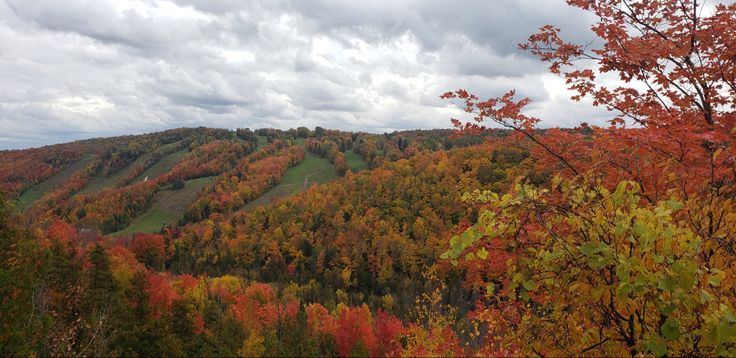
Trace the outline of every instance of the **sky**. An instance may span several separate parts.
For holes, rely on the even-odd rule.
[[[151,132],[180,127],[262,128],[269,127],[285,129],[303,126],[380,133],[406,129],[447,128],[459,109],[438,96],[447,91],[464,88],[484,98],[500,96],[511,88],[534,101],[527,112],[542,119],[542,126],[574,126],[583,121],[603,125],[610,115],[586,101],[572,102],[562,80],[548,73],[546,65],[516,47],[545,23],[561,27],[563,37],[580,42],[593,41],[592,16],[559,0],[348,0],[263,0],[0,0],[0,149],[26,148],[87,138]]]

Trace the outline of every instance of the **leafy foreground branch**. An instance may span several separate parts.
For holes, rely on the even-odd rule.
[[[490,266],[499,242],[506,243],[500,250],[512,249],[516,253],[487,281],[487,305],[477,313],[494,329],[504,331],[504,338],[496,348],[503,351],[513,348],[542,355],[633,355],[642,353],[656,355],[736,355],[736,321],[732,283],[726,278],[733,277],[734,258],[716,244],[689,229],[677,217],[684,204],[676,200],[663,201],[653,206],[643,206],[638,184],[622,181],[613,192],[594,182],[579,184],[556,177],[549,191],[518,183],[512,193],[500,197],[492,192],[477,192],[467,198],[490,206],[480,214],[478,222],[463,234],[452,239],[451,249],[444,254],[445,259],[477,261]]]

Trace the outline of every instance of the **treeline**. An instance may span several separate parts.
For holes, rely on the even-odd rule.
[[[253,152],[255,146],[251,143],[243,143],[230,140],[216,140],[199,146],[194,149],[168,172],[154,179],[163,184],[181,180],[186,180],[217,175],[231,169],[239,159]]]
[[[6,151],[0,151],[0,191],[13,198],[30,187],[60,172],[68,166],[88,155],[88,147],[75,142],[61,145],[26,150]]]

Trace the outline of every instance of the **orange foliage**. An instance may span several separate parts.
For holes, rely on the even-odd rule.
[[[146,280],[146,284],[144,289],[148,296],[148,303],[154,318],[159,319],[164,314],[168,314],[170,311],[174,301],[180,298],[179,294],[173,289],[169,276],[165,274],[155,273],[148,273]]]
[[[54,242],[64,244],[77,244],[78,233],[76,229],[71,225],[60,219],[56,219],[49,227],[47,233],[47,237],[50,243]]]
[[[379,309],[376,313],[375,318],[375,332],[379,348],[375,353],[379,356],[398,356],[402,348],[401,341],[401,337],[404,332],[403,322],[397,318]]]
[[[361,343],[372,355],[376,355],[377,345],[377,340],[373,330],[373,321],[370,310],[365,304],[359,307],[350,307],[342,306],[338,307],[337,328],[335,332],[335,337],[338,353],[344,357],[350,356],[356,344]]]
[[[140,234],[135,234],[129,246],[130,249],[141,262],[163,263],[165,259],[165,247],[164,238],[162,235],[154,234],[148,234],[138,233]]]

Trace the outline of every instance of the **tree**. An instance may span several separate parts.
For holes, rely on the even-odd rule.
[[[83,354],[88,349],[96,355],[103,355],[108,354],[108,341],[114,326],[112,318],[115,309],[119,307],[117,292],[110,266],[110,259],[106,250],[103,246],[97,243],[92,248],[88,255],[91,266],[87,274],[87,289],[83,304],[88,323],[80,335]]]
[[[374,353],[377,347],[377,340],[373,331],[373,320],[370,311],[366,305],[359,307],[352,307],[338,306],[338,316],[336,322],[337,328],[335,332],[335,337],[338,353],[342,356],[350,356],[354,353],[358,356],[365,356],[369,353]]]
[[[308,128],[304,127],[298,127],[297,130],[297,136],[300,138],[307,138],[311,135],[311,131]]]
[[[490,121],[513,130],[512,145],[527,146],[538,171],[558,174],[546,191],[520,183],[503,197],[489,191],[467,196],[481,207],[478,224],[451,240],[452,249],[444,255],[461,264],[480,260],[487,268],[495,258],[486,248],[499,239],[515,257],[490,272],[496,273],[488,283],[486,305],[477,315],[491,326],[508,325],[521,334],[505,343],[530,353],[542,355],[623,354],[728,355],[733,346],[733,293],[724,292],[722,277],[729,277],[735,254],[736,217],[731,213],[736,179],[733,139],[736,90],[734,83],[736,5],[719,5],[709,14],[697,0],[620,1],[616,0],[571,0],[567,3],[593,13],[599,18],[592,31],[602,39],[599,49],[563,41],[554,26],[544,26],[522,46],[550,64],[550,72],[564,76],[570,89],[578,93],[572,99],[592,98],[594,104],[616,112],[609,129],[583,127],[573,130],[549,129],[543,133],[535,128],[539,119],[522,114],[528,99],[515,100],[513,91],[485,101],[463,90],[445,93],[442,97],[462,100],[466,111],[474,115],[474,123],[452,122],[463,131],[476,134],[486,129],[483,122]],[[602,74],[616,74],[623,84],[611,89],[599,80]],[[550,337],[550,342],[540,342],[540,337]]]
[[[160,269],[162,269],[166,258],[165,255],[165,244],[163,235],[153,234],[148,234],[138,233],[140,234],[135,234],[130,244],[130,249],[135,255],[138,261],[149,267]]]
[[[523,107],[529,103],[528,99],[514,100],[512,91],[501,97],[484,101],[462,90],[445,94],[444,98],[459,98],[465,101],[465,110],[476,114],[476,123],[463,124],[455,119],[455,125],[467,131],[477,131],[483,128],[480,122],[490,120],[516,131],[538,144],[550,158],[562,163],[575,174],[591,169],[617,177],[611,180],[612,185],[623,179],[635,180],[640,184],[648,200],[653,202],[663,193],[662,186],[679,188],[683,197],[696,193],[703,194],[728,190],[724,185],[734,182],[732,133],[736,120],[734,109],[736,94],[734,47],[736,36],[732,25],[736,19],[736,5],[717,5],[712,15],[705,17],[702,3],[695,0],[622,1],[614,0],[594,1],[570,0],[569,4],[594,13],[599,19],[592,29],[602,40],[602,47],[596,48],[565,42],[560,36],[560,30],[550,25],[543,27],[520,46],[550,63],[550,71],[565,78],[570,89],[577,92],[573,99],[591,98],[594,104],[616,112],[610,130],[595,129],[594,145],[584,146],[582,155],[564,155],[565,147],[548,136],[543,139],[532,129],[539,120],[522,114]],[[598,80],[602,74],[616,74],[625,84],[612,88]],[[577,147],[583,146],[581,137],[576,137]],[[673,173],[673,177],[661,176],[661,172]],[[718,231],[719,227],[708,227],[708,231]]]
[[[179,294],[172,287],[170,278],[167,274],[149,273],[145,280],[146,284],[144,290],[148,297],[148,301],[147,303],[151,309],[152,317],[158,320],[164,315],[169,314],[173,305],[174,301],[180,298]]]
[[[171,190],[179,190],[184,188],[186,184],[185,185],[185,181],[181,179],[176,179],[171,185]]]

